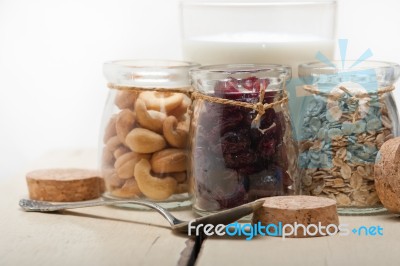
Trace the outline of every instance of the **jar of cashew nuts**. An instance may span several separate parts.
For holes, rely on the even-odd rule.
[[[155,60],[131,60],[105,62],[103,69],[110,90],[103,117],[103,123],[101,141],[101,168],[105,181],[107,192],[104,196],[114,198],[142,198],[159,202],[164,208],[176,208],[190,205],[190,198],[187,175],[187,145],[190,122],[191,99],[189,94],[190,90],[189,70],[198,64],[188,62]],[[127,204],[129,207],[142,208],[139,206]]]
[[[292,133],[291,122],[288,110],[288,97],[285,90],[285,84],[291,77],[291,68],[280,65],[236,64],[226,65],[203,66],[190,72],[195,90],[191,96],[194,100],[191,133],[190,177],[193,178],[194,196],[193,210],[201,215],[235,207],[239,205],[265,197],[287,195],[298,193],[298,183],[296,179],[298,172],[297,160],[298,156],[297,149]]]
[[[302,110],[299,128],[300,146],[300,163],[305,172],[302,178],[302,194],[332,198],[336,200],[339,213],[349,215],[378,213],[384,211],[376,192],[374,178],[374,166],[380,148],[385,141],[399,135],[400,131],[398,115],[392,92],[395,88],[394,84],[400,76],[400,65],[387,62],[367,61],[361,62],[332,62],[332,67],[322,63],[311,63],[299,65],[299,75],[305,84],[303,88],[306,94],[303,100]]]

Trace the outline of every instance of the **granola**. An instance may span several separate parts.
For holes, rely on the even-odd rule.
[[[386,103],[386,95],[371,94],[366,97],[357,98],[357,94],[351,95],[348,88],[341,88],[342,91],[337,90],[329,96],[314,95],[307,107],[302,126],[302,140],[300,144],[300,163],[305,170],[302,179],[302,194],[327,197],[336,200],[339,207],[371,207],[380,205],[379,199],[375,190],[373,171],[376,156],[383,143],[387,140],[393,138],[393,123],[390,117]]]

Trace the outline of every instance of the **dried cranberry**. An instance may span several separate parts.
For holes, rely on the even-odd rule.
[[[264,96],[264,100],[263,103],[273,103],[271,102],[275,101],[275,97],[277,93],[276,91],[266,91]]]
[[[248,150],[250,145],[250,140],[248,132],[247,132],[243,130],[241,131],[235,132],[231,131],[224,134],[221,139],[221,149],[223,153],[237,153]]]
[[[256,90],[258,93],[260,89],[258,78],[254,77],[245,78],[247,79],[242,79],[240,83],[241,83],[242,87],[246,89],[247,90],[252,91]],[[255,83],[258,82],[258,88],[255,87]]]
[[[261,163],[257,162],[256,163],[248,165],[242,166],[241,168],[237,169],[238,172],[243,175],[246,176],[259,172],[262,170],[263,170],[263,165]]]
[[[215,94],[223,94],[228,93],[239,92],[238,85],[238,80],[234,78],[231,77],[226,80],[217,81],[216,86],[215,84],[214,90]]]
[[[257,154],[252,151],[248,151],[248,152],[224,154],[225,164],[226,167],[235,169],[240,168],[244,166],[254,164],[257,160]]]
[[[276,119],[276,113],[274,109],[272,108],[268,108],[270,109],[266,109],[264,115],[261,117],[260,126],[261,129],[266,129],[270,127],[275,121]]]
[[[267,159],[272,156],[276,153],[276,140],[265,135],[264,135],[261,141],[259,142],[258,147],[258,151],[259,153],[262,157]]]
[[[214,92],[217,97],[220,97],[230,99],[236,99],[241,98],[242,94],[239,89],[239,85],[238,81],[234,78],[228,78],[227,80],[217,81],[217,82],[214,88]]]
[[[244,184],[242,184],[237,187],[237,189],[234,193],[230,195],[218,194],[215,199],[220,205],[222,209],[229,208],[230,208],[238,206],[247,202],[246,197],[246,191],[243,185]]]
[[[252,76],[253,77],[251,77],[244,79],[241,80],[240,83],[244,89],[255,92],[259,93],[261,88],[261,83],[263,86],[264,91],[267,87],[269,83],[268,80],[262,79]]]

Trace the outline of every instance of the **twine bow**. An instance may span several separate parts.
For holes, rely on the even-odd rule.
[[[222,98],[213,96],[206,95],[199,92],[192,92],[192,99],[200,99],[215,103],[237,106],[243,107],[255,110],[257,113],[256,117],[254,118],[252,122],[258,124],[261,117],[265,114],[266,110],[275,106],[288,102],[288,97],[285,88],[285,83],[283,83],[283,95],[282,99],[271,103],[263,103],[265,96],[265,88],[262,88],[263,84],[260,85],[260,90],[259,99],[257,103],[250,103],[232,100]]]

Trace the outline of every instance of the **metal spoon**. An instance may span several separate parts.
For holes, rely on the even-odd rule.
[[[214,225],[221,224],[227,225],[243,217],[252,213],[257,209],[262,206],[263,202],[262,200],[252,202],[236,207],[215,213],[188,221],[183,221],[176,218],[169,212],[157,204],[153,202],[142,200],[120,200],[101,198],[100,200],[92,201],[71,202],[63,203],[55,203],[44,201],[40,201],[25,199],[21,199],[18,205],[26,211],[47,212],[51,212],[59,210],[89,207],[97,206],[112,205],[127,203],[131,203],[149,207],[160,213],[170,224],[171,230],[178,232],[187,233],[189,222],[191,225],[191,232],[194,232],[196,226],[200,224],[210,224]]]

